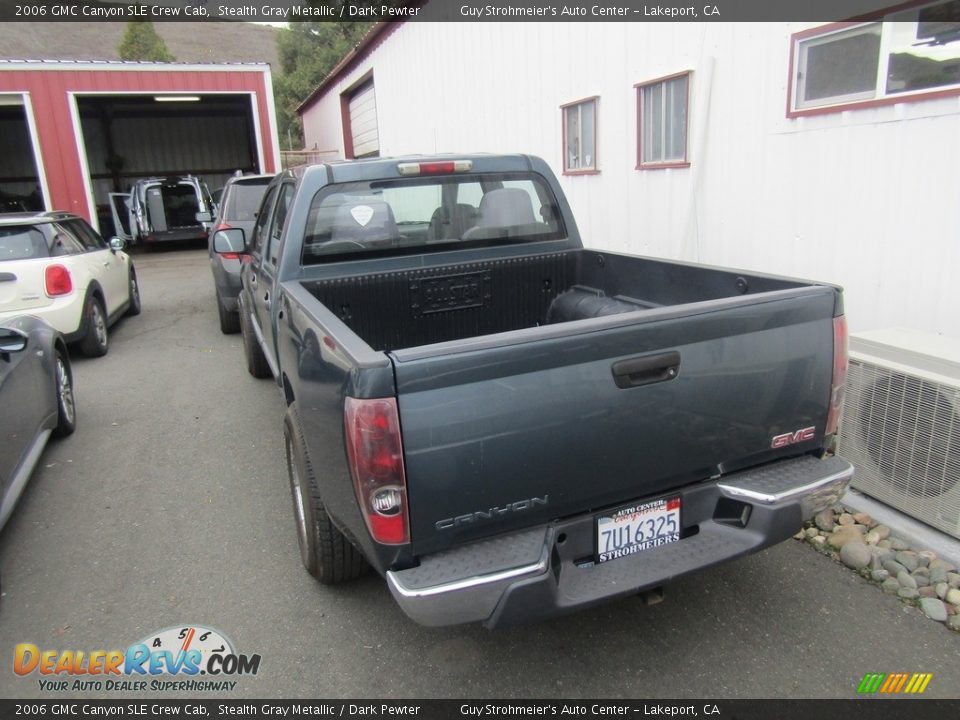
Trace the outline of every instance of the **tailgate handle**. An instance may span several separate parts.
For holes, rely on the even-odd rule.
[[[616,362],[612,367],[612,372],[616,386],[623,389],[667,381],[674,379],[679,374],[680,360],[680,354],[676,351],[667,352],[633,358]]]
[[[11,273],[4,272],[0,274],[0,282],[9,282],[16,281],[17,278],[15,274]]]

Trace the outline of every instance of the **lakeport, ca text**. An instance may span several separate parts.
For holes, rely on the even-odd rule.
[[[591,5],[587,6],[572,5],[508,6],[496,6],[490,5],[476,6],[464,4],[459,7],[461,17],[481,19],[492,18],[560,18],[593,17],[643,19],[675,18],[696,19],[704,16],[716,19],[721,15],[717,5],[705,5],[699,8],[695,6],[681,7],[653,5],[644,5],[641,9],[622,6]]]

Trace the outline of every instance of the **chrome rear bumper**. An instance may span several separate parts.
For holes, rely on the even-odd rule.
[[[391,593],[406,614],[416,622],[430,627],[481,621],[489,627],[567,612],[660,585],[709,566],[747,555],[793,536],[805,520],[839,500],[853,474],[853,467],[840,457],[822,459],[806,456],[770,464],[668,493],[681,496],[683,534],[680,540],[600,565],[589,561],[594,552],[594,513],[474,543],[423,558],[419,567],[386,573]]]

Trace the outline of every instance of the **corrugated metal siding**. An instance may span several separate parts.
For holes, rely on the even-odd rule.
[[[356,157],[363,157],[379,154],[379,137],[376,98],[374,83],[370,82],[352,95],[349,101],[350,124],[354,155]]]
[[[794,119],[786,118],[790,34],[810,26],[790,23],[424,23],[407,22],[304,113],[307,146],[342,148],[338,97],[371,70],[376,76],[380,152],[384,155],[442,152],[526,152],[544,157],[557,173],[562,172],[561,104],[598,95],[598,175],[561,178],[587,246],[813,278],[844,285],[851,329],[903,326],[960,336],[960,313],[956,313],[955,279],[960,273],[960,179],[955,160],[960,154],[960,99],[950,98]],[[636,83],[691,70],[689,169],[636,171]]]
[[[271,123],[265,76],[262,71],[188,70],[181,71],[134,69],[120,65],[104,70],[69,70],[69,64],[42,69],[18,69],[13,63],[0,67],[0,92],[28,92],[31,98],[41,153],[53,207],[62,210],[71,210],[95,222],[87,195],[86,184],[73,127],[73,114],[69,93],[120,93],[209,92],[226,91],[240,93],[255,92],[257,100],[257,115],[262,133],[261,140],[265,171],[276,172],[279,160],[273,151],[276,129]]]
[[[210,170],[225,170],[251,167],[256,160],[250,157],[249,131],[246,120],[241,117],[212,117],[206,118],[193,116],[188,118],[154,118],[118,119],[113,122],[114,152],[124,159],[123,172],[150,175],[189,173],[207,176]],[[103,134],[96,119],[84,118],[82,124],[90,171],[93,175],[107,173],[107,151]],[[97,202],[104,202],[104,196],[97,194]]]

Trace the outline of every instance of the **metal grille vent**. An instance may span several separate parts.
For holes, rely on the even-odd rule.
[[[840,433],[840,453],[854,464],[857,470],[853,483],[858,489],[956,537],[960,537],[960,388],[935,382],[851,357],[844,417]]]

